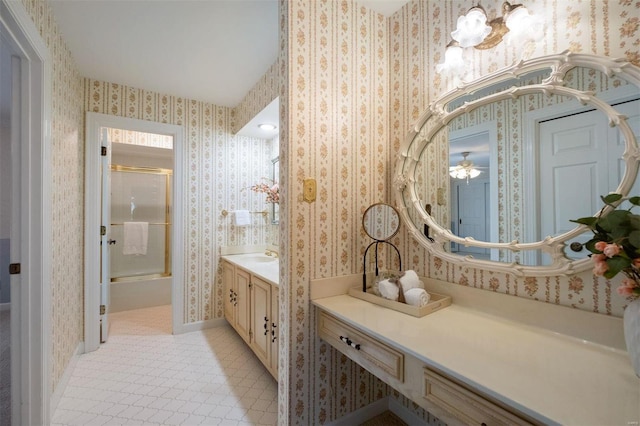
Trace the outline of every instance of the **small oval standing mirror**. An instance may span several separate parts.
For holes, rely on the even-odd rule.
[[[399,215],[397,211],[393,206],[383,203],[376,203],[367,208],[363,216],[363,227],[367,235],[371,238],[377,241],[385,241],[393,237],[399,231],[400,223]]]

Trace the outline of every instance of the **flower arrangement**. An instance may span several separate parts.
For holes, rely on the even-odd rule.
[[[276,183],[270,186],[265,183],[258,183],[258,184],[251,186],[250,189],[255,192],[259,193],[263,193],[267,194],[266,201],[267,203],[271,203],[278,204],[279,202],[279,185],[280,184]]]
[[[616,291],[622,296],[635,298],[640,296],[640,216],[631,212],[633,207],[640,205],[640,196],[626,198],[632,206],[628,209],[614,210],[603,216],[604,208],[596,216],[580,218],[571,221],[588,226],[594,234],[593,238],[586,242],[585,246],[592,254],[590,255],[594,263],[593,274],[599,276],[603,276],[609,280],[621,272],[626,276]],[[624,201],[622,195],[615,193],[600,197],[606,205],[615,209],[619,202]]]

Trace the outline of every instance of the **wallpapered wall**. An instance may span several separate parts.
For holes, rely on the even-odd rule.
[[[389,176],[407,130],[437,95],[451,88],[452,81],[435,73],[458,16],[469,8],[468,1],[412,1],[387,20],[348,1],[281,1],[281,111],[287,122],[281,124],[281,158],[284,176],[291,184],[285,190],[283,219],[280,236],[284,253],[281,268],[288,274],[280,296],[290,308],[288,318],[281,318],[287,339],[280,349],[281,364],[290,366],[280,377],[279,415],[281,423],[285,415],[291,424],[320,423],[343,414],[385,394],[384,386],[366,375],[315,337],[314,313],[309,301],[309,280],[359,272],[362,249],[367,245],[358,224],[365,206],[379,200],[391,201]],[[543,14],[549,26],[542,44],[524,53],[535,56],[568,50],[626,57],[639,64],[638,4],[625,0],[567,2],[557,0],[531,0],[526,3],[536,13]],[[625,303],[611,293],[611,285],[586,273],[568,278],[515,279],[511,276],[450,265],[429,255],[412,240],[404,228],[393,241],[402,247],[403,260],[419,273],[453,282],[619,316]],[[508,65],[521,58],[521,51],[502,45],[486,52],[472,51],[472,78]],[[319,200],[309,205],[300,201],[299,185],[304,177],[318,178]],[[493,17],[502,1],[482,4]]]
[[[51,288],[51,310],[52,350],[51,377],[52,391],[56,387],[61,376],[77,346],[83,337],[83,263],[78,261],[83,255],[84,135],[82,101],[82,82],[73,60],[57,27],[48,4],[38,0],[22,0],[23,4],[49,50],[52,63],[52,104],[51,171],[52,235],[44,237],[52,240],[52,275],[49,283],[45,277],[45,288]]]
[[[309,300],[309,281],[316,278],[346,275],[361,271],[363,251],[371,241],[363,232],[361,222],[364,211],[371,204],[389,199],[387,179],[390,174],[390,163],[387,120],[389,107],[388,64],[388,32],[386,19],[350,1],[283,1],[281,5],[281,117],[287,117],[281,124],[281,172],[289,185],[284,188],[280,236],[282,255],[280,296],[281,306],[289,306],[287,318],[281,307],[281,331],[284,343],[280,348],[281,371],[279,387],[279,415],[281,424],[320,424],[342,416],[388,394],[387,386],[315,337],[315,314]],[[317,200],[310,204],[302,200],[301,188],[304,177],[317,179]]]

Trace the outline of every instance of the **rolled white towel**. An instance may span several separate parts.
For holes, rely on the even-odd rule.
[[[420,288],[414,288],[407,290],[404,294],[406,301],[406,303],[413,306],[422,307],[428,304],[430,299],[430,295],[424,289]]]
[[[403,290],[405,293],[409,290],[415,288],[424,288],[424,284],[420,280],[416,272],[412,270],[408,270],[403,272],[403,274],[398,280],[402,286]]]
[[[399,290],[398,286],[394,283],[387,279],[379,282],[378,285],[378,289],[381,296],[386,299],[397,301],[399,294]]]

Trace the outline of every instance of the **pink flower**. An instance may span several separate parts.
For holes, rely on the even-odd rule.
[[[627,297],[632,295],[633,293],[633,288],[625,285],[624,285],[617,287],[617,292],[619,295]]]
[[[594,247],[599,251],[603,252],[606,247],[607,247],[608,243],[604,241],[599,241],[595,243]]]
[[[634,267],[639,268],[640,268],[640,257],[638,258],[633,259],[632,264]]]
[[[624,286],[628,287],[632,289],[636,287],[637,285],[636,281],[631,278],[627,277],[623,279],[622,284]]]
[[[603,261],[604,261],[608,258],[603,254],[592,254],[591,257],[591,258],[594,262]]]
[[[610,258],[615,256],[619,254],[621,250],[621,247],[616,244],[607,244],[607,246],[602,250],[605,255]]]
[[[604,261],[596,261],[594,266],[593,273],[593,274],[597,276],[601,276],[608,270],[608,266],[606,262]]]

